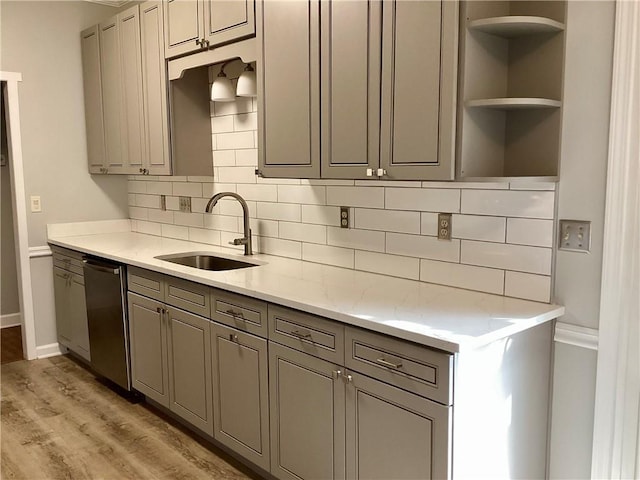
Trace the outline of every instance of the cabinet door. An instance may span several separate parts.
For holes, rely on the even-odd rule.
[[[144,141],[145,159],[144,164],[151,175],[170,175],[171,169],[169,147],[167,77],[164,53],[164,30],[162,5],[160,1],[153,1],[146,2],[140,6],[140,23],[142,62],[143,96],[145,131]]]
[[[367,169],[377,169],[379,162],[380,71],[381,53],[380,41],[381,35],[381,1],[326,1],[321,3],[322,76],[321,81],[322,115],[322,178],[367,178]]]
[[[132,293],[128,293],[130,342],[132,369],[132,383],[134,388],[165,407],[169,408],[169,389],[168,385],[169,379],[168,371],[166,322],[162,304],[158,302]]]
[[[203,0],[169,0],[163,2],[164,8],[165,38],[165,55],[167,59],[175,56],[185,54],[200,49],[200,42],[202,38],[203,12]]]
[[[319,0],[272,0],[256,3],[259,10],[257,30],[259,44],[258,53],[258,96],[259,168],[264,176],[303,178],[318,178],[320,173],[320,132],[319,83],[320,77]]]
[[[270,465],[269,444],[268,373],[267,341],[244,332],[211,322],[212,361],[214,385],[213,389],[214,395],[213,405],[214,411],[215,439],[267,471]]]
[[[84,277],[76,274],[72,274],[69,289],[70,313],[72,328],[72,343],[74,351],[90,362],[90,347],[85,292]]]
[[[450,431],[451,407],[444,406],[362,375],[353,373],[346,389],[346,453],[348,478],[373,480],[450,478]]]
[[[209,320],[183,311],[179,309],[170,307],[165,310],[169,328],[168,343],[170,382],[170,409],[201,430],[209,435],[213,435],[213,417],[211,399],[212,391],[211,368],[211,353]]]
[[[394,1],[383,2],[382,72],[381,163],[381,167],[387,171],[386,179],[453,179],[454,118],[456,71],[457,31],[457,1],[436,1],[414,2]]]
[[[140,42],[140,30],[139,7],[135,6],[119,14],[118,18],[120,34],[120,52],[122,67],[122,95],[123,116],[122,129],[124,172],[132,174],[140,173],[145,156],[143,140],[145,136],[143,113],[142,78],[142,66]]]
[[[81,36],[81,43],[82,57],[86,131],[88,166],[90,173],[104,173],[100,170],[105,167],[105,144],[103,118],[102,91],[101,79],[99,29],[97,25],[82,31]]]
[[[72,347],[73,326],[70,308],[71,307],[70,296],[70,288],[71,274],[60,268],[54,267],[53,271],[54,279],[54,290],[57,336],[59,343],[69,348]]]
[[[338,374],[340,368],[328,362],[270,342],[269,347],[270,371],[269,369],[271,428],[271,474],[282,479],[338,479],[345,477],[344,426],[344,383]]]
[[[204,36],[205,40],[209,41],[209,46],[219,45],[255,35],[255,0],[204,0]]]
[[[100,62],[102,77],[102,88],[104,119],[104,126],[106,167],[109,173],[123,173],[125,160],[123,156],[124,152],[122,146],[124,140],[122,136],[123,130],[122,97],[122,71],[120,57],[120,40],[118,18],[115,16],[99,25],[100,31]]]

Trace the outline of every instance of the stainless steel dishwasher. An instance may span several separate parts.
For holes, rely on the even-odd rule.
[[[123,265],[112,262],[100,258],[84,257],[84,274],[91,361],[93,369],[98,373],[126,390],[131,392],[131,373],[129,347],[129,338],[126,293],[126,273]]]

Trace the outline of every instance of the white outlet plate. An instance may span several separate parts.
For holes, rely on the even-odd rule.
[[[40,196],[31,196],[30,198],[31,210],[32,213],[37,213],[42,211],[41,198]]]
[[[179,207],[181,212],[184,212],[191,213],[191,197],[187,197],[181,196],[179,198]]]
[[[590,221],[568,220],[560,220],[559,222],[559,230],[558,247],[560,250],[564,250],[582,252],[590,252]]]

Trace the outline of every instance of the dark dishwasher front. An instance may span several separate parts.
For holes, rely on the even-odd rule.
[[[95,371],[128,391],[131,389],[128,320],[126,298],[126,275],[124,266],[116,263],[93,257],[85,257],[84,264],[85,291],[92,367]]]

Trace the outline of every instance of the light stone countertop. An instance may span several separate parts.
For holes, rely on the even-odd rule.
[[[559,317],[564,313],[564,307],[459,289],[262,254],[246,257],[234,249],[131,232],[128,220],[51,225],[48,229],[48,243],[178,277],[333,319],[338,321],[454,353],[476,348]],[[205,252],[264,264],[256,267],[218,272],[201,270],[156,259],[156,256],[182,252]]]

